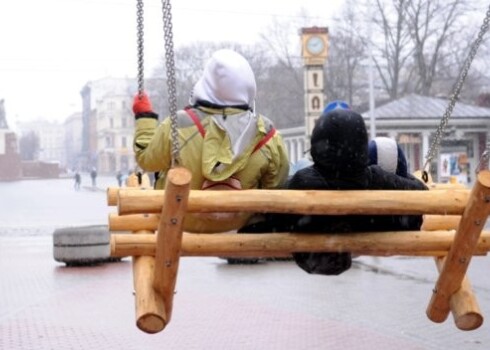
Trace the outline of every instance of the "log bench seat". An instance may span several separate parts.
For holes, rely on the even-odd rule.
[[[156,190],[135,186],[124,189],[109,188],[107,194],[108,205],[117,207],[117,212],[109,215],[109,227],[111,231],[132,231],[131,235],[111,234],[111,256],[133,256],[133,272],[136,297],[136,325],[143,331],[149,333],[161,332],[170,321],[180,256],[228,256],[254,258],[262,256],[284,258],[295,252],[326,252],[347,251],[357,255],[389,256],[398,255],[433,257],[439,275],[434,288],[427,291],[430,298],[426,313],[431,321],[441,323],[452,313],[456,326],[462,330],[478,329],[484,321],[466,273],[472,257],[476,255],[486,255],[490,249],[490,232],[482,231],[490,211],[490,171],[484,170],[478,173],[475,185],[471,190],[449,185],[436,186],[430,183],[430,191],[311,191],[275,190],[207,191],[190,190],[191,173],[186,169],[177,167],[167,173],[165,190]],[[182,231],[186,213],[241,212],[294,213],[308,215],[424,215],[424,222],[420,231],[384,232],[341,234],[261,233],[257,234],[215,233],[191,233]]]

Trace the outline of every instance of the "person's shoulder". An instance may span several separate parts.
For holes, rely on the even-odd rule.
[[[413,176],[403,177],[387,171],[383,170],[380,166],[376,165],[370,165],[367,169],[368,178],[369,184],[369,189],[384,189],[417,190],[428,190],[427,186],[420,180]]]
[[[273,121],[267,117],[261,114],[258,114],[258,120],[262,122],[267,133],[268,132],[275,128]]]
[[[325,181],[323,177],[314,166],[315,165],[311,165],[299,170],[293,175],[289,179],[286,184],[286,188],[291,189],[325,189]]]

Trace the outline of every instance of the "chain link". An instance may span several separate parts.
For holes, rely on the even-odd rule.
[[[137,60],[138,66],[137,75],[138,91],[138,95],[141,96],[144,91],[144,13],[143,9],[144,5],[143,0],[137,0]]]
[[[436,134],[432,142],[429,150],[426,156],[426,160],[424,166],[423,165],[424,172],[428,172],[430,163],[438,151],[442,138],[444,132],[460,94],[465,80],[467,76],[472,62],[483,39],[484,35],[488,29],[490,18],[490,6],[486,13],[484,20],[477,38],[472,45],[469,55],[464,63],[462,71],[461,71],[457,82],[453,90],[448,107],[444,113],[440,123],[436,131]]]
[[[482,168],[483,167],[485,167],[485,169],[488,169],[488,162],[490,158],[490,141],[488,141],[486,145],[486,149],[485,150],[482,154],[480,158],[479,162],[475,169],[475,173],[478,174]]]
[[[177,109],[176,86],[174,54],[173,39],[173,32],[171,8],[170,0],[162,0],[164,30],[165,50],[165,56],[167,77],[168,97],[170,115],[171,125],[172,153],[172,167],[180,163],[177,123]]]

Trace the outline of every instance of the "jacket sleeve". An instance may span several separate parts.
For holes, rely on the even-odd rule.
[[[367,168],[370,170],[370,189],[393,190],[428,190],[428,187],[420,180],[413,176],[404,177],[385,171],[376,165],[372,165]]]
[[[270,189],[279,188],[283,187],[287,179],[289,171],[289,160],[286,148],[283,141],[281,135],[276,132],[276,133],[268,143],[268,146],[270,150],[271,160],[268,167],[267,172],[262,176],[261,181],[262,188],[266,189]]]
[[[170,118],[166,118],[159,126],[157,120],[153,118],[138,118],[136,122],[133,147],[135,153],[136,161],[141,168],[146,171],[154,172],[170,168],[171,162],[170,122]]]
[[[402,177],[395,174],[384,171],[378,166],[373,165],[369,167],[371,178],[371,189],[400,190],[428,190],[428,188],[422,181],[411,175],[406,176],[408,177]],[[373,227],[377,227],[377,230],[419,230],[423,221],[423,217],[420,215],[397,215],[393,216],[381,216],[374,219]]]

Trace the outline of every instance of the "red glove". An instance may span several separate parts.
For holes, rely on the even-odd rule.
[[[133,111],[135,115],[141,114],[144,113],[153,113],[151,101],[150,100],[146,93],[141,94],[143,95],[136,94],[133,101]]]

